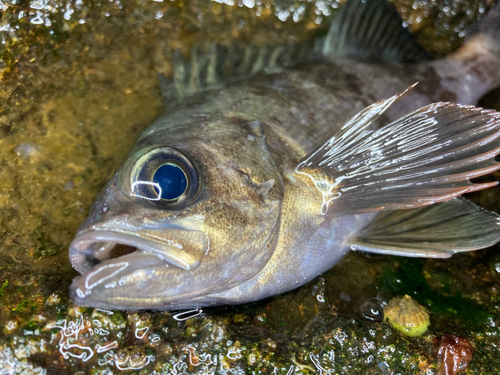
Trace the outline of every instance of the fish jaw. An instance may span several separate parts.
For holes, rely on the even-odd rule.
[[[144,253],[140,254],[132,253],[116,259],[105,261],[92,268],[81,276],[75,278],[70,287],[70,294],[75,303],[82,306],[92,306],[104,308],[112,308],[113,303],[107,302],[113,297],[115,289],[123,289],[130,285],[137,285],[137,281],[141,278],[141,273],[148,269],[151,274],[151,269],[157,266],[167,266],[167,264],[158,257],[154,255]],[[129,291],[126,293],[120,293],[123,295],[132,293]]]
[[[80,276],[75,278],[70,287],[70,296],[77,305],[109,309],[137,309],[172,308],[182,305],[183,301],[188,301],[199,294],[196,288],[191,288],[192,273],[183,269],[171,266],[153,254],[141,252],[136,252],[114,259],[110,259],[99,264]],[[162,288],[158,285],[168,285],[168,288]]]
[[[279,235],[280,222],[279,218],[280,206],[279,202],[268,202],[264,209],[256,211],[251,209],[244,203],[232,205],[233,209],[252,219],[252,231],[248,232],[247,220],[240,226],[233,223],[234,240],[227,240],[226,232],[219,233],[211,228],[205,217],[198,212],[181,216],[153,217],[153,211],[140,210],[140,206],[131,206],[124,200],[117,202],[118,193],[112,189],[106,189],[102,197],[98,198],[87,221],[83,224],[70,246],[70,259],[73,266],[82,275],[75,278],[70,288],[71,297],[77,305],[110,309],[174,309],[200,307],[215,304],[218,300],[213,295],[232,288],[257,274],[267,263],[275,248]],[[241,247],[237,246],[235,239],[253,237]]]
[[[186,270],[192,270],[198,267],[204,254],[208,251],[208,241],[205,233],[201,231],[173,228],[159,231],[148,231],[142,230],[136,233],[121,231],[97,230],[88,231],[78,234],[70,245],[70,259],[75,269],[81,273],[87,272],[97,263],[113,258],[119,259],[120,257],[113,256],[113,252],[120,244],[128,247],[124,252],[137,251],[154,255],[164,262]]]
[[[173,295],[182,300],[182,296],[193,294],[186,281],[201,264],[209,249],[209,240],[205,232],[200,230],[203,226],[203,220],[198,218],[186,218],[161,224],[155,229],[134,226],[135,218],[116,217],[110,220],[84,225],[70,245],[70,259],[73,266],[82,275],[74,279],[69,291],[78,305],[108,308],[119,308],[149,306],[164,305]]]

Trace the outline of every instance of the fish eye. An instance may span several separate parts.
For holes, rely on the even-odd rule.
[[[161,199],[170,200],[179,198],[185,191],[187,187],[187,177],[181,168],[174,164],[167,163],[163,165],[156,170],[153,177],[153,182],[158,185],[153,185],[156,192]]]
[[[197,170],[192,163],[184,154],[177,150],[169,147],[158,147],[139,157],[133,165],[130,171],[130,195],[136,198],[164,208],[177,208],[188,204],[193,201],[196,196],[199,189],[199,182]]]

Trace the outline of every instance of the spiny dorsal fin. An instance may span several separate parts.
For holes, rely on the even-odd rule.
[[[420,257],[446,258],[457,252],[482,249],[491,246],[500,241],[500,216],[484,209],[463,198],[456,198],[449,201],[419,208],[406,210],[386,211],[379,214],[359,234],[352,242],[351,249],[381,254]]]
[[[342,55],[352,55],[368,59],[395,62],[417,62],[431,59],[431,55],[415,41],[414,37],[403,25],[403,21],[394,6],[385,0],[348,0],[341,10],[334,17],[325,41],[323,52],[325,56],[332,57]]]
[[[322,41],[319,39],[301,43],[284,44],[275,46],[267,45],[260,47],[250,44],[244,48],[235,40],[228,49],[214,44],[208,51],[197,47],[192,49],[189,61],[184,60],[179,50],[175,52],[173,62],[173,77],[169,78],[163,76],[159,77],[163,95],[167,104],[179,101],[201,91],[217,88],[228,82],[234,82],[264,71],[271,72],[290,67],[303,63],[317,60],[321,57]]]

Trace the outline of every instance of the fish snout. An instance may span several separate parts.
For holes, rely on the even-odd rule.
[[[117,258],[104,261],[98,264],[88,272],[74,279],[70,287],[70,293],[71,297],[77,305],[98,307],[110,309],[117,308],[139,308],[144,305],[144,301],[153,306],[162,300],[162,290],[155,281],[165,279],[166,270],[172,269],[174,273],[169,279],[173,289],[180,287],[182,278],[174,276],[176,271],[185,271],[178,268],[170,267],[161,259],[154,255],[137,251]]]
[[[156,305],[163,293],[180,293],[185,286],[185,279],[190,277],[192,271],[198,268],[208,249],[208,239],[205,233],[199,230],[190,230],[174,225],[167,227],[163,226],[160,230],[145,230],[128,232],[124,230],[100,230],[92,229],[78,233],[70,246],[70,259],[73,266],[82,275],[75,278],[70,289],[71,296],[76,304],[90,306],[101,306],[102,308],[143,306],[145,299],[150,306]],[[168,291],[162,291],[159,286],[168,284]]]
[[[154,255],[164,263],[187,270],[192,270],[198,267],[204,255],[208,250],[208,239],[204,232],[197,230],[189,230],[173,226],[159,230],[151,230],[129,231],[123,230],[95,229],[79,232],[71,244],[69,251],[71,263],[76,270],[82,274],[90,271],[103,262],[111,260],[119,262],[122,257],[134,253]]]

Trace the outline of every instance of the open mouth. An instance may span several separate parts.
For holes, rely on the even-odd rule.
[[[102,262],[113,259],[118,260],[122,257],[136,252],[154,255],[167,264],[187,270],[195,269],[200,263],[203,256],[207,250],[206,235],[200,231],[176,229],[156,233],[149,231],[142,231],[133,234],[129,233],[101,230],[95,230],[79,233],[70,245],[70,260],[74,268],[82,274],[87,273]]]

